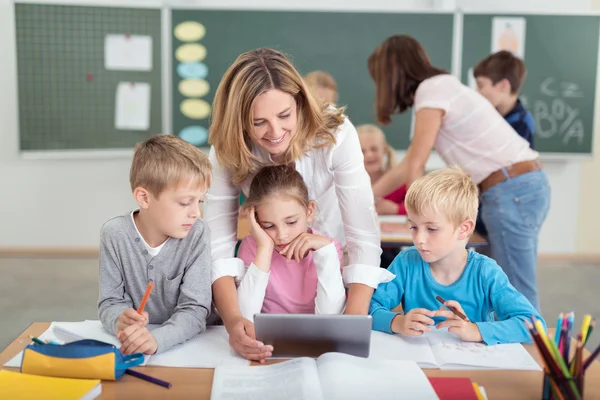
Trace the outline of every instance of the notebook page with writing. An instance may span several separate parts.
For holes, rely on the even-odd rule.
[[[237,353],[229,344],[229,337],[224,326],[209,326],[206,331],[195,336],[183,344],[178,345],[163,353],[154,355],[146,365],[170,367],[201,368],[214,368],[220,365],[247,365],[250,363]]]
[[[401,360],[414,361],[422,368],[438,368],[436,359],[432,351],[428,340],[424,337],[408,337],[397,334],[394,335],[376,331],[371,331],[371,339],[369,359],[382,360]]]
[[[361,400],[365,399],[394,400],[401,398],[410,399],[430,400],[439,399],[426,376],[414,361],[387,360],[381,360],[362,358],[340,353],[328,353],[318,357],[317,362],[323,395],[324,399],[339,400]]]
[[[446,330],[433,330],[426,335],[432,351],[441,369],[498,369],[521,370],[533,370],[537,371],[541,370],[540,366],[525,349],[522,345],[517,343],[488,346],[482,343],[463,342],[456,336],[450,333]]]
[[[210,400],[278,400],[282,399],[291,400],[323,400],[317,366],[314,359],[306,358],[298,358],[286,362],[265,366],[220,366],[215,369]]]

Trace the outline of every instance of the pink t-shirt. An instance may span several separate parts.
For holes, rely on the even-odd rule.
[[[478,184],[493,172],[516,163],[538,158],[538,153],[530,148],[528,142],[518,135],[487,99],[474,90],[464,85],[454,76],[444,73],[425,80],[418,87],[415,94],[414,105],[415,113],[424,108],[440,109],[445,112],[434,147],[444,161],[449,165],[457,165],[471,175],[473,181]]]
[[[315,300],[317,289],[317,274],[312,252],[299,262],[292,260],[288,261],[275,250],[272,257],[270,274],[261,312],[275,314],[315,314]],[[241,259],[247,267],[253,263],[256,254],[257,246],[255,239],[251,236],[246,236],[239,247],[237,257]],[[343,265],[343,254],[341,245],[335,239],[328,237],[334,244],[338,253],[340,269]],[[325,236],[318,232],[313,230],[313,234]]]

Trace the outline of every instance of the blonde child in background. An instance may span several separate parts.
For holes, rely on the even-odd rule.
[[[314,71],[307,74],[304,79],[315,97],[326,103],[336,104],[338,99],[337,85],[335,80],[331,74],[323,71]]]
[[[309,200],[308,190],[302,177],[293,166],[286,165],[264,167],[253,178],[244,208],[248,211],[250,226],[250,236],[246,237],[241,244],[237,256],[239,276],[243,276],[238,287],[239,306],[243,316],[252,322],[256,313],[341,314],[344,310],[346,298],[342,277],[342,249],[339,242],[310,228],[316,206],[314,201]]]
[[[375,184],[380,177],[395,165],[395,151],[387,142],[383,131],[375,125],[365,124],[357,127],[357,131],[359,138],[364,158],[364,162],[365,168],[371,179],[371,184]],[[403,185],[376,203],[376,210],[379,215],[406,215],[406,210],[404,204],[407,189],[406,185]]]
[[[373,295],[369,312],[373,317],[373,329],[390,333],[399,333],[406,336],[420,336],[435,326],[439,329],[444,328],[464,341],[485,343],[489,345],[514,342],[531,343],[531,338],[524,322],[531,316],[541,319],[540,315],[528,300],[510,284],[507,276],[494,260],[466,249],[467,242],[474,229],[478,205],[478,188],[471,178],[458,168],[444,168],[430,173],[414,181],[407,192],[406,207],[415,246],[401,252],[388,269],[396,277],[390,282],[380,284]],[[406,314],[391,311],[400,303]],[[464,315],[465,320],[446,308],[453,308]],[[446,299],[441,307],[436,296]]]
[[[212,296],[211,287],[211,253],[209,228],[200,217],[200,205],[211,183],[211,165],[207,156],[194,146],[175,136],[157,135],[136,146],[130,171],[130,182],[132,191],[139,208],[124,215],[110,219],[101,227],[100,238],[99,315],[102,325],[120,340],[123,354],[141,353],[150,354],[163,352],[206,330],[207,318],[216,319],[216,315],[211,313]],[[154,287],[142,316],[136,312],[149,282],[154,282]],[[148,323],[161,325],[151,331],[146,327]]]

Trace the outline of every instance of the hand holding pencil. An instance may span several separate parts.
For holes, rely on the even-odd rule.
[[[443,304],[437,312],[436,310],[436,316],[446,318],[446,320],[439,323],[436,327],[439,329],[448,328],[448,332],[457,336],[463,341],[474,342],[482,342],[483,339],[478,326],[474,323],[470,322],[461,306],[457,301],[451,300],[447,301],[438,296],[435,298]]]

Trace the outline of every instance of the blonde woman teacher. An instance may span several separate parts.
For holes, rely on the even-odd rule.
[[[379,283],[390,280],[394,275],[379,268],[381,249],[370,179],[364,168],[363,158],[356,130],[340,109],[322,104],[313,98],[299,73],[282,53],[271,49],[258,49],[241,54],[224,75],[215,93],[209,139],[211,146],[210,158],[213,168],[213,182],[208,194],[205,207],[205,219],[211,229],[213,266],[213,295],[216,307],[229,333],[231,346],[246,358],[253,360],[263,360],[271,355],[272,348],[255,340],[253,323],[242,317],[238,304],[236,285],[246,272],[242,260],[234,259],[240,192],[247,194],[253,177],[261,166],[272,164],[293,164],[306,182],[311,200],[316,200],[318,211],[313,226],[318,231],[335,238],[347,247],[349,263],[343,270],[344,283],[349,287],[346,313],[367,314],[371,295]],[[294,222],[292,215],[286,223]]]
[[[536,275],[538,235],[550,207],[550,186],[537,152],[531,149],[528,142],[517,134],[488,100],[475,91],[464,85],[455,77],[432,65],[424,49],[413,37],[398,34],[387,39],[369,56],[368,67],[376,87],[376,101],[377,117],[380,123],[389,124],[393,113],[401,113],[412,107],[415,112],[414,136],[403,160],[377,181],[373,188],[375,197],[380,198],[404,183],[410,183],[423,174],[430,152],[434,149],[448,165],[458,165],[469,174],[480,190],[482,219],[487,227],[492,256],[504,270],[513,286],[519,291],[539,310]],[[429,228],[432,232],[429,243],[415,243],[418,247],[435,251],[435,223]]]

